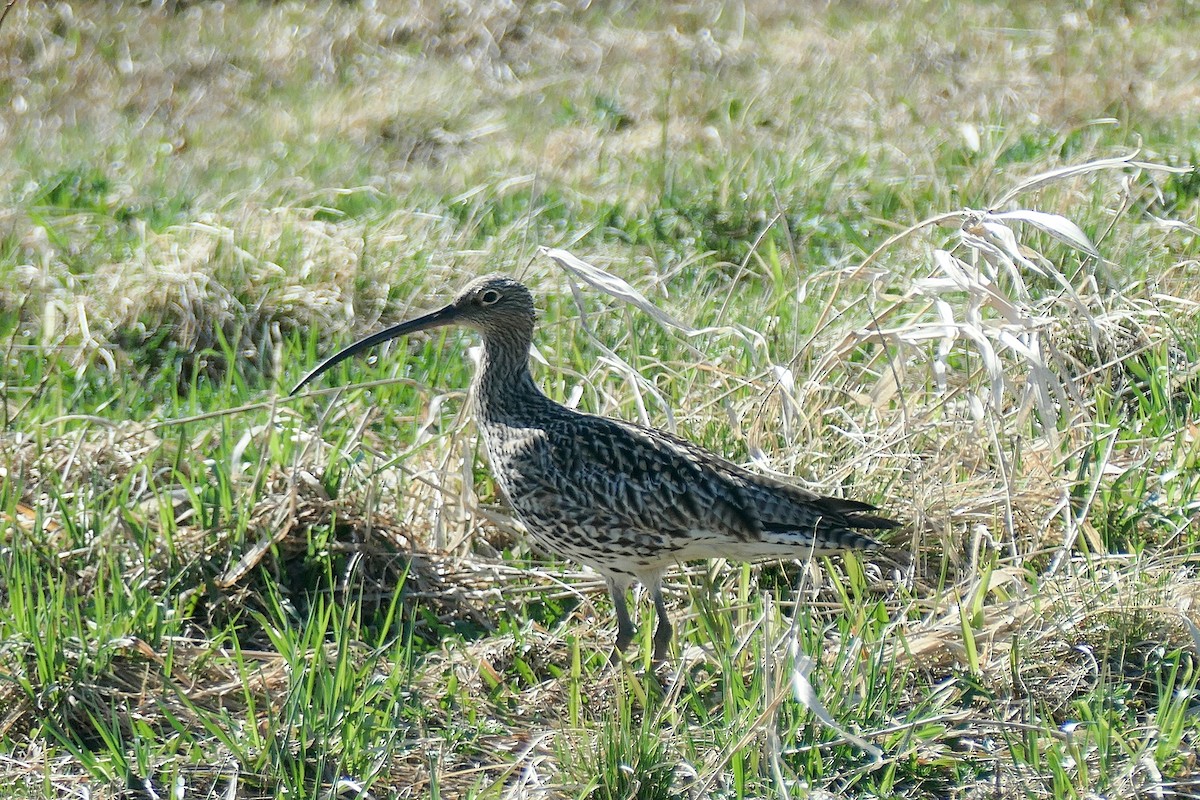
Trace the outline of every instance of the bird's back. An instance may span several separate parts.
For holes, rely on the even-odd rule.
[[[633,571],[696,558],[804,557],[808,554],[877,547],[878,541],[857,531],[895,528],[896,522],[869,513],[875,508],[865,503],[820,496],[784,482],[752,473],[686,440],[661,431],[550,405],[522,419],[481,419],[485,442],[498,482],[532,534],[548,548],[590,565],[611,568],[613,563],[631,562]]]

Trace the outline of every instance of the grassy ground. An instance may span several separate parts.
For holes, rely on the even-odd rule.
[[[628,797],[1185,797],[1200,793],[1200,572],[1195,555],[1200,511],[1200,177],[1192,170],[1200,140],[1200,32],[1193,3],[1097,3],[1069,12],[1034,3],[969,5],[524,3],[41,3],[17,2],[0,35],[0,690],[0,796],[113,797],[183,796]],[[439,302],[470,276],[493,269],[521,274],[539,296],[538,379],[552,397],[594,411],[672,428],[736,460],[822,490],[875,502],[906,523],[893,542],[915,558],[686,566],[668,579],[678,635],[672,669],[653,675],[645,629],[624,669],[606,668],[614,617],[597,576],[530,550],[495,494],[466,411],[470,336],[423,336],[337,370],[317,392],[287,400],[285,388],[341,343]],[[685,327],[673,327],[539,254],[539,246],[561,247],[636,288]]]

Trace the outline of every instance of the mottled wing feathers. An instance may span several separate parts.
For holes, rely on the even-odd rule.
[[[749,503],[737,486],[727,486],[691,453],[658,432],[601,417],[585,416],[587,426],[567,422],[559,428],[547,427],[557,473],[591,494],[596,505],[607,505],[626,527],[682,536],[701,527],[735,540],[756,540],[762,532],[758,517],[748,511]]]
[[[792,541],[798,550],[806,547],[824,551],[878,546],[878,542],[853,529],[886,529],[898,526],[896,521],[868,514],[876,508],[866,503],[817,495],[802,488],[750,472],[684,439],[659,431],[608,418],[583,415],[563,418],[561,426],[548,428],[557,473],[576,484],[576,491],[594,492],[594,503],[608,505],[631,530],[680,535],[706,534],[711,540],[746,546],[760,541],[773,545],[772,552]]]

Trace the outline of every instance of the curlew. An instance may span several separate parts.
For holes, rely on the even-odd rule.
[[[464,325],[482,334],[483,356],[473,380],[473,409],[496,482],[533,539],[545,549],[596,570],[605,578],[617,620],[615,660],[631,642],[635,633],[625,596],[635,579],[647,589],[658,617],[652,647],[655,661],[664,661],[673,633],[662,591],[663,572],[679,562],[713,558],[748,560],[771,557],[804,558],[845,550],[879,548],[881,543],[861,531],[891,529],[899,523],[870,513],[877,509],[866,503],[821,495],[745,469],[678,436],[620,420],[578,412],[550,400],[535,384],[528,365],[536,311],[530,290],[511,276],[489,275],[473,280],[444,308],[365,337],[323,361],[297,384],[291,395],[341,361],[386,340],[441,326]]]

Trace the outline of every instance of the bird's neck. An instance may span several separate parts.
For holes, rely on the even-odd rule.
[[[526,339],[515,341],[498,341],[485,336],[482,359],[477,377],[475,391],[475,403],[481,422],[503,421],[523,417],[535,412],[550,402],[534,382],[529,370],[529,359],[530,341]]]

